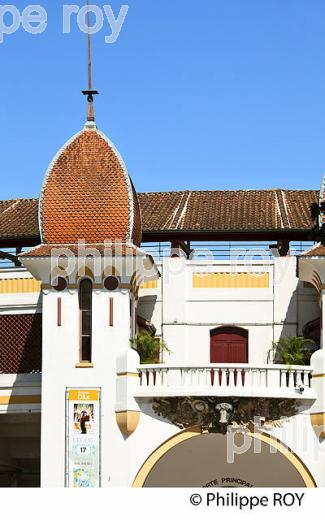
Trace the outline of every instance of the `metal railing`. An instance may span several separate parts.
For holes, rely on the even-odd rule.
[[[273,252],[269,247],[274,245],[274,241],[253,242],[235,241],[224,241],[222,242],[191,242],[191,248],[192,252],[190,258],[196,260],[246,260],[263,260],[267,259],[271,260],[274,256]],[[157,243],[143,243],[141,247],[157,261],[166,257],[170,257],[172,252],[170,243],[166,242],[159,242]],[[297,242],[291,241],[289,255],[294,256],[298,255],[311,248],[315,242],[307,241],[303,241]]]
[[[198,260],[271,260],[274,256],[270,247],[275,242],[265,242],[223,241],[221,242],[191,242],[191,259]],[[165,257],[171,257],[171,244],[168,242],[158,242],[156,243],[143,243],[141,247],[157,261],[161,260]],[[305,241],[298,242],[290,242],[290,256],[296,256],[311,248],[315,242]],[[0,270],[15,267],[15,264],[9,260],[0,258]],[[16,255],[16,249],[10,248],[1,250],[9,254]],[[29,248],[25,248],[21,251],[25,251]]]

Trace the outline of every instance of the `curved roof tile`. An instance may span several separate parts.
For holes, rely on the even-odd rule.
[[[71,244],[83,240],[87,243],[100,243],[108,240],[124,242],[133,242],[139,246],[141,239],[141,220],[137,196],[122,159],[117,151],[105,135],[94,128],[86,128],[74,137],[61,149],[52,162],[47,172],[43,186],[39,206],[39,221],[42,243]]]

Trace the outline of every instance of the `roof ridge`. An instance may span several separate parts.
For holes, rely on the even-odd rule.
[[[282,229],[284,228],[284,224],[282,214],[278,196],[278,190],[274,190],[275,206],[275,215],[276,227],[278,223],[278,217],[280,220],[280,228]]]
[[[166,227],[168,222],[169,226],[169,227],[173,229],[177,225],[176,222],[175,222],[181,207],[183,200],[187,193],[188,192],[176,192],[180,195],[181,193],[178,203],[167,222],[166,223]]]
[[[188,192],[192,190],[175,190],[173,191],[158,191],[140,192],[136,193],[139,195],[144,195],[159,194],[163,194],[167,193],[172,194],[178,194]]]
[[[214,193],[237,192],[268,192],[272,193],[281,191],[282,192],[319,192],[319,189],[301,189],[279,188],[263,188],[239,189],[234,188],[232,189],[218,189],[196,190],[182,190],[162,191],[158,191],[138,192],[139,196],[151,195],[172,194],[197,193]]]
[[[292,227],[291,224],[289,213],[289,208],[287,204],[286,197],[286,192],[283,190],[281,190],[281,193],[284,210],[288,225],[289,229]]]
[[[187,195],[187,197],[183,205],[182,211],[176,224],[176,227],[182,226],[186,213],[188,205],[189,200],[192,194],[192,192],[188,192]],[[183,196],[182,199],[183,201]]]
[[[30,200],[38,201],[38,197],[25,197],[27,198],[21,197],[16,197],[18,198],[6,199],[1,199],[0,201],[1,203],[5,203],[21,201],[32,201]]]

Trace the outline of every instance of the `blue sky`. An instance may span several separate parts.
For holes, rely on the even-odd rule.
[[[124,0],[130,7],[117,42],[107,45],[104,39],[110,32],[107,20],[102,31],[93,36],[94,86],[102,93],[96,100],[97,125],[111,138],[123,156],[138,191],[160,191],[190,189],[318,188],[325,168],[325,2],[320,0],[160,0]],[[22,29],[6,37],[0,47],[1,82],[0,86],[1,138],[1,198],[37,196],[46,169],[53,156],[69,137],[82,128],[85,118],[85,101],[80,92],[86,85],[86,38],[72,17],[71,34],[62,34],[62,6],[71,2],[37,0],[48,11],[48,27],[42,35],[29,35]],[[123,1],[94,1],[100,7],[110,3],[117,14]],[[25,1],[12,0],[21,11],[29,3]]]

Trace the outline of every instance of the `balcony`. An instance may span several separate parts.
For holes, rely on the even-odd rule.
[[[311,387],[311,376],[312,370],[310,366],[262,365],[240,364],[211,364],[199,366],[170,366],[158,364],[154,365],[141,365],[138,369],[140,377],[140,384],[135,396],[139,398],[150,397],[196,396],[281,398],[290,399],[316,399],[316,395]]]

